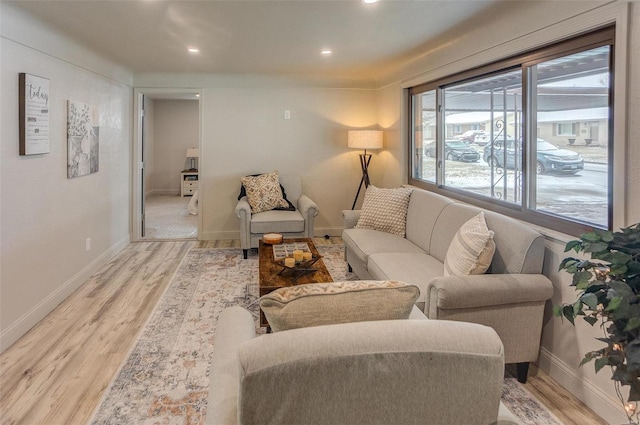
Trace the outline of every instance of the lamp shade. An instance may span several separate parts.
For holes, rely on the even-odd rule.
[[[187,150],[186,157],[187,158],[199,158],[199,149],[194,148],[190,148]]]
[[[350,130],[348,133],[348,147],[358,149],[379,149],[383,147],[383,131],[379,130]]]

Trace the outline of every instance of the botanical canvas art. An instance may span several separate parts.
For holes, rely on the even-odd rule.
[[[97,108],[87,104],[73,101],[68,101],[68,124],[67,128],[68,142],[68,178],[73,178],[97,172],[99,169],[99,121]]]

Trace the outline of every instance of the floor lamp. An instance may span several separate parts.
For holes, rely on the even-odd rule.
[[[362,177],[351,209],[354,210],[363,184],[367,188],[370,184],[368,172],[369,164],[371,160],[371,154],[367,154],[367,149],[380,149],[383,145],[383,132],[380,130],[352,130],[348,132],[348,147],[355,149],[363,149],[364,153],[359,154],[362,173]]]

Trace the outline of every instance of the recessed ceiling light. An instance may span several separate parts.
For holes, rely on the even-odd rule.
[[[321,52],[321,54],[327,56],[332,54],[332,50],[330,49],[323,49]]]
[[[199,53],[201,51],[197,48],[188,48],[188,51],[193,54]]]
[[[196,98],[199,98],[200,96],[199,92],[198,94],[197,92],[195,95]]]
[[[362,0],[362,3],[367,4],[377,3],[379,1],[377,0]]]

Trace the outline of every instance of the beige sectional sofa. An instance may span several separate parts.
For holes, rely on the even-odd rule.
[[[506,363],[518,363],[518,379],[525,383],[529,364],[538,357],[545,301],[552,297],[553,289],[550,280],[542,274],[545,245],[541,234],[525,224],[500,214],[458,202],[430,191],[414,188],[409,201],[406,219],[406,236],[402,237],[376,230],[355,228],[360,211],[343,210],[344,230],[342,235],[347,263],[360,279],[398,280],[419,286],[421,294],[416,303],[430,319],[444,319],[477,323],[493,327],[504,344]],[[460,227],[483,210],[488,228],[494,231],[495,252],[489,270],[483,275],[444,276],[444,262],[451,241]]]
[[[372,425],[397,425],[421,423],[433,425],[466,424],[517,424],[517,420],[500,401],[504,367],[503,346],[495,331],[488,327],[469,323],[425,320],[422,314],[415,312],[406,320],[371,321],[308,327],[255,336],[255,318],[242,307],[232,307],[223,311],[217,324],[206,419],[208,425],[258,424],[335,425],[367,424]]]

